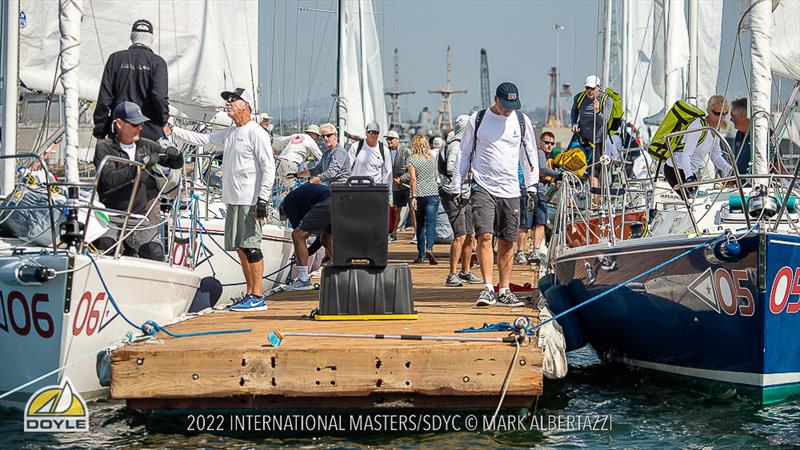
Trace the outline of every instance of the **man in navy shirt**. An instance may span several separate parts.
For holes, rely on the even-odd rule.
[[[328,255],[332,255],[330,187],[324,184],[307,183],[287,194],[280,206],[279,211],[282,219],[288,219],[293,229],[292,235],[299,278],[287,286],[285,290],[294,291],[315,289],[309,280],[308,262],[309,256],[306,240],[312,234],[320,236],[320,240]]]
[[[750,135],[748,132],[750,125],[750,120],[747,114],[747,97],[734,100],[731,104],[731,111],[730,116],[733,124],[737,131],[735,138],[733,151],[736,158],[736,164],[739,174],[744,174],[749,173],[749,168],[751,160],[751,154]]]

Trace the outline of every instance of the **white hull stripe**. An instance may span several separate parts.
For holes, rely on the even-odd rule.
[[[786,245],[796,246],[800,246],[800,243],[773,239],[774,240],[770,240],[769,243],[781,244]]]
[[[738,384],[748,385],[762,387],[768,387],[789,384],[800,383],[800,372],[763,374],[740,372],[710,370],[671,365],[625,358],[617,359],[623,363],[628,365],[670,373],[717,381]]]

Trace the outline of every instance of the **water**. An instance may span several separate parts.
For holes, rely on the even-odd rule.
[[[593,354],[587,350],[570,356],[570,372],[565,380],[546,380],[545,393],[538,401],[536,416],[610,416],[611,430],[558,431],[455,432],[391,434],[359,433],[273,437],[267,432],[245,436],[203,434],[195,435],[164,431],[168,424],[156,422],[156,428],[146,426],[143,417],[125,410],[121,402],[107,401],[90,404],[91,432],[85,433],[51,435],[22,432],[22,421],[19,415],[4,413],[0,418],[0,436],[3,448],[162,448],[166,447],[239,448],[269,447],[344,448],[479,448],[540,446],[564,448],[624,447],[628,448],[783,447],[800,447],[800,399],[762,407],[732,392],[712,394],[676,383],[645,378],[640,374],[599,365]]]

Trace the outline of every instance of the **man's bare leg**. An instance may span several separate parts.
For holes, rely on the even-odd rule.
[[[247,254],[241,248],[237,248],[237,252],[244,275],[246,282],[247,289],[246,294],[253,294],[253,283],[251,277],[251,272],[249,268],[250,263],[247,258]]]
[[[513,263],[513,242],[502,239],[498,239],[498,252],[497,259],[499,275],[499,288],[509,288],[510,278]],[[481,261],[481,269],[483,274],[483,261]]]
[[[477,236],[477,253],[482,277],[486,285],[493,285],[493,277],[494,255],[492,243],[493,235],[492,233],[484,233]]]
[[[463,259],[464,248],[464,244],[467,236],[459,236],[455,237],[451,244],[450,249],[450,262],[449,260],[450,268],[450,274],[456,273],[457,267],[459,260],[460,255]],[[466,260],[468,265],[469,254]],[[465,266],[462,260],[462,268]]]

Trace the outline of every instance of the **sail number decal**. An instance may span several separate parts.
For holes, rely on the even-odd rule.
[[[779,314],[785,311],[790,314],[797,313],[800,309],[800,268],[794,269],[788,266],[783,266],[777,273],[772,283],[769,300],[770,311],[775,314]],[[791,296],[797,296],[791,303],[789,300]]]
[[[87,336],[91,336],[101,331],[118,315],[115,308],[107,300],[105,292],[100,292],[95,295],[90,291],[85,291],[81,297],[74,311],[74,317],[72,330],[74,337],[83,334]]]
[[[738,314],[745,317],[753,316],[755,309],[754,296],[750,288],[752,284],[748,270],[730,270],[723,268],[713,269],[709,268],[688,285],[688,290],[694,294],[719,314],[734,315]]]
[[[36,293],[29,299],[21,292],[13,290],[6,294],[0,291],[0,329],[8,333],[12,332],[23,337],[33,333],[43,338],[51,338],[54,333],[54,324],[52,316],[45,309],[45,304],[49,302],[49,296],[44,293]]]

